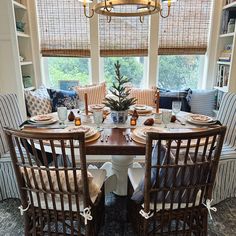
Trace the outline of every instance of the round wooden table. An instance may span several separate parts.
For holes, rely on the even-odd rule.
[[[109,137],[106,142],[105,140],[101,141],[101,137],[92,142],[86,143],[86,155],[112,155],[111,162],[106,162],[101,168],[105,168],[108,174],[107,185],[107,192],[112,191],[118,195],[123,196],[127,195],[127,175],[128,169],[134,165],[133,161],[135,156],[145,155],[145,144],[138,143],[134,141],[127,141],[124,136],[124,132],[130,132],[131,131],[130,127],[126,128],[108,128],[104,127],[102,132],[104,132]],[[192,132],[200,129],[193,125],[182,124],[180,123],[172,124],[172,128],[167,129],[167,132]],[[24,129],[25,131],[34,132],[43,132],[56,133],[64,130],[58,129],[58,124],[53,124],[55,125],[44,127],[33,127],[25,126]],[[189,113],[180,112],[179,116],[182,120]],[[144,120],[148,118],[147,116],[145,117],[139,117],[139,123],[143,123]],[[109,124],[109,116],[104,125]],[[56,113],[52,113],[53,117],[58,115]],[[86,125],[92,125],[92,123],[86,123]],[[66,123],[69,125],[73,125],[73,123]],[[162,127],[164,125],[156,125]],[[92,121],[90,118],[87,120]]]

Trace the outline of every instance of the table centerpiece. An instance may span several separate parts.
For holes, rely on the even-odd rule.
[[[131,90],[127,89],[125,85],[131,81],[131,79],[121,75],[120,70],[121,64],[120,66],[119,61],[118,61],[114,64],[115,68],[115,74],[116,72],[115,80],[112,84],[111,88],[109,89],[112,95],[108,97],[105,98],[104,105],[110,108],[111,110],[111,117],[113,122],[116,123],[125,123],[128,117],[128,110],[130,106],[135,104],[136,100],[136,99],[132,97],[132,98],[129,97],[130,91]]]

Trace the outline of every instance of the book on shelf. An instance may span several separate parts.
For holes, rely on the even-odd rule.
[[[219,87],[223,87],[228,85],[229,72],[230,68],[229,66],[225,65],[218,65],[217,77],[216,82],[216,86]]]
[[[231,9],[226,9],[222,11],[221,26],[221,32],[219,33],[223,34],[232,33],[231,31],[231,27],[228,26],[232,23],[232,21],[231,23],[232,19],[236,19],[236,9],[232,8],[234,9],[229,8]]]
[[[232,45],[233,44],[226,44],[224,47],[224,49],[221,53],[219,57],[219,61],[229,62],[231,61]]]
[[[226,34],[227,32],[229,17],[229,11],[223,11],[222,13],[221,28],[221,34]]]

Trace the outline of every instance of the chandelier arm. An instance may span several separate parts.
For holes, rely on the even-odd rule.
[[[140,16],[139,19],[141,24],[142,23],[144,22],[144,16]]]
[[[110,3],[111,7],[110,5],[110,10],[108,9],[109,7],[107,5],[107,0],[104,1],[105,4],[104,8],[107,12],[111,12],[112,10],[112,3]]]
[[[88,15],[87,16],[86,5],[84,5],[84,15],[88,18],[92,18],[94,14],[94,9],[91,9],[91,13],[92,14]]]
[[[163,18],[167,18],[170,14],[170,6],[168,6],[168,12],[166,16],[165,17],[162,13],[163,9],[160,10],[160,16]]]
[[[107,16],[107,22],[110,23],[111,21],[111,16]]]
[[[150,12],[153,12],[157,10],[158,2],[158,0],[155,0],[155,4],[153,10],[150,10]],[[148,4],[150,5],[150,1]]]

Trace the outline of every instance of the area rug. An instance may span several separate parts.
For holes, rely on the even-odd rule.
[[[100,230],[99,236],[135,236],[131,224],[127,222],[127,197],[119,197],[111,193],[106,196],[105,218],[105,222],[104,226]],[[236,235],[236,198],[232,198],[224,201],[216,205],[218,211],[212,213],[213,217],[213,221],[209,221],[209,225],[208,236],[229,236]],[[18,208],[20,201],[16,199],[10,199],[4,201],[0,203],[0,236],[24,236],[23,221]]]

